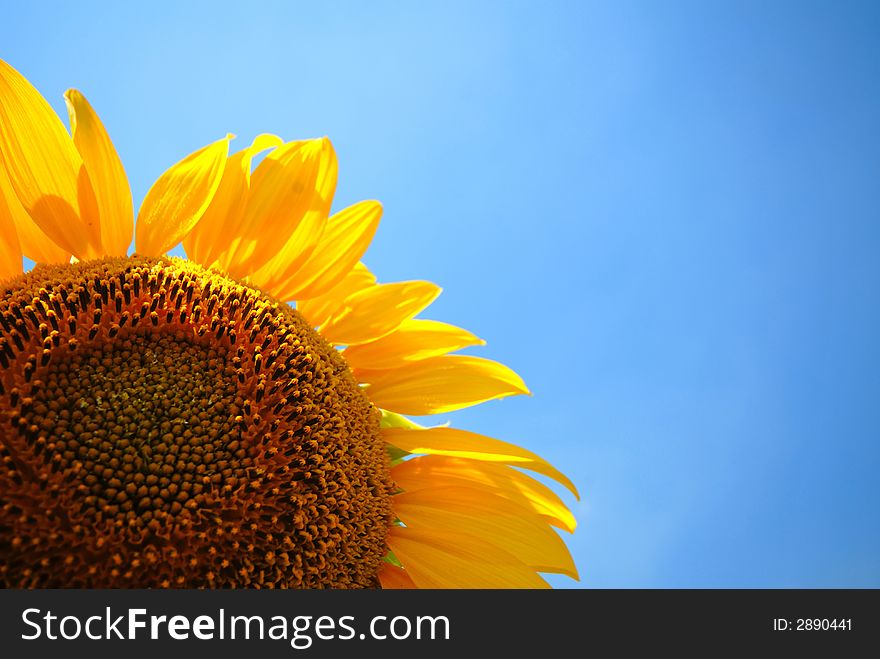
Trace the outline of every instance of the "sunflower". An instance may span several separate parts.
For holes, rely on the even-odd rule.
[[[380,282],[361,261],[383,212],[378,201],[364,201],[330,215],[338,164],[329,139],[284,142],[274,135],[260,135],[247,147],[229,155],[230,134],[184,158],[158,178],[144,200],[135,220],[127,177],[102,123],[84,96],[74,89],[65,93],[71,128],[69,133],[37,90],[13,68],[0,60],[0,584],[13,587],[282,587],[330,588],[547,587],[539,573],[578,574],[558,530],[574,531],[574,517],[555,491],[526,472],[544,475],[578,494],[570,481],[542,458],[513,444],[447,426],[423,427],[406,417],[440,414],[528,391],[518,374],[498,362],[455,352],[484,342],[470,332],[446,323],[417,317],[441,291],[430,281]],[[166,255],[182,242],[187,259]],[[23,255],[37,265],[23,273]]]

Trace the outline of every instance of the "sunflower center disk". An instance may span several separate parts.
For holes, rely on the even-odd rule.
[[[391,520],[387,456],[379,436],[378,414],[354,380],[343,360],[293,309],[186,261],[137,258],[86,262],[68,266],[44,266],[3,285],[0,318],[0,585],[16,587],[237,587],[370,587],[386,550],[385,535]]]

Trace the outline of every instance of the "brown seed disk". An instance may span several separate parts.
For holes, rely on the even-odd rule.
[[[39,267],[0,286],[0,583],[4,587],[260,587],[351,588],[375,586],[391,516],[389,464],[379,433],[379,416],[339,355],[294,310],[253,289],[183,260],[134,257]]]

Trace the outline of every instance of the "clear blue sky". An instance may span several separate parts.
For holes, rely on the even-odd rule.
[[[571,543],[583,582],[552,578],[561,587],[679,587],[880,586],[880,295],[880,5],[869,2],[646,2],[439,3],[105,3],[7,3],[0,29],[0,55],[18,68],[64,113],[61,93],[71,85],[83,90],[102,116],[127,167],[137,203],[159,172],[188,152],[231,131],[243,142],[266,130],[290,138],[330,135],[341,158],[337,208],[366,197],[382,199],[387,214],[366,260],[383,280],[428,278],[446,288],[431,316],[469,327],[490,342],[480,353],[507,362],[523,375],[535,396],[496,402],[450,416],[454,424],[525,444],[565,469],[585,495],[574,507],[581,526]]]

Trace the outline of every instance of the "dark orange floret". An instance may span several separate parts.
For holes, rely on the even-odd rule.
[[[294,310],[249,287],[182,260],[134,257],[37,268],[0,286],[0,583],[4,587],[373,587],[386,548],[385,537],[391,520],[389,464],[379,433],[379,416],[338,354]]]

